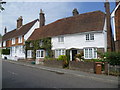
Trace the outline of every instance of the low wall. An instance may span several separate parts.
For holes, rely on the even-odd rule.
[[[46,66],[54,67],[63,68],[63,61],[61,60],[45,60],[44,63],[45,67]]]
[[[95,66],[94,62],[80,62],[70,61],[69,64],[69,69],[79,70],[82,71],[94,73],[94,69],[95,71],[94,66]]]

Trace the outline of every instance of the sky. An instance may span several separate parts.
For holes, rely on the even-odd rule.
[[[39,13],[41,8],[45,14],[45,21],[46,19],[45,23],[46,25],[55,21],[59,19],[72,16],[72,10],[75,8],[77,8],[79,13],[81,14],[84,13],[93,11],[100,10],[104,12],[105,12],[104,3],[105,2],[26,2],[22,1],[24,2],[7,2],[4,6],[5,10],[0,13],[0,34],[4,35],[3,34],[5,33],[3,33],[5,26],[7,27],[7,31],[10,31],[15,29],[16,27],[17,21],[16,21],[20,15],[21,16],[23,17],[23,24],[29,23],[30,22],[34,20],[39,18]],[[111,13],[112,11],[115,7],[115,3],[114,2],[110,2],[110,7]]]

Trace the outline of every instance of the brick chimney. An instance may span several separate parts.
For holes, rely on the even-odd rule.
[[[72,12],[73,14],[73,16],[79,15],[79,13],[77,9],[75,7]]]
[[[23,21],[22,16],[20,16],[17,21],[17,29],[21,27],[23,23]]]
[[[40,23],[39,27],[41,27],[45,25],[45,17],[43,12],[41,8],[40,10]]]
[[[107,26],[106,24],[107,28],[107,51],[109,52],[113,51],[113,39],[111,26],[110,13],[110,6],[108,0],[106,0],[105,5],[106,18],[106,22]]]
[[[7,33],[7,29],[5,25],[4,32],[5,35]]]

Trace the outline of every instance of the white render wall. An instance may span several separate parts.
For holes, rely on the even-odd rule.
[[[54,37],[52,37],[52,50],[59,49],[66,49],[75,48],[82,49],[86,47],[94,47],[101,48],[105,48],[106,44],[105,42],[106,38],[105,35],[106,37],[105,33],[101,32],[94,32],[94,41],[86,41],[86,34],[87,33],[92,33],[90,32],[86,32],[86,33],[76,34],[63,35],[64,37],[64,43],[62,43],[58,42],[58,36]]]

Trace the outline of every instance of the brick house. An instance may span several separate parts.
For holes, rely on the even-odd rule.
[[[7,32],[7,28],[5,26],[4,33],[4,34],[2,38],[2,45],[1,45],[3,49],[9,48],[10,50],[10,55],[2,55],[2,58],[4,58],[12,60],[24,59],[25,57],[25,53],[24,49],[25,41],[28,39],[35,29],[36,28],[40,27],[39,26],[39,20],[37,19],[30,22],[24,25],[23,26],[23,21],[22,16],[20,16],[17,21],[16,29],[13,30],[9,32]]]
[[[119,0],[116,2],[116,6],[111,15],[112,22],[113,26],[114,35],[115,49],[116,52],[120,52],[120,0]]]

